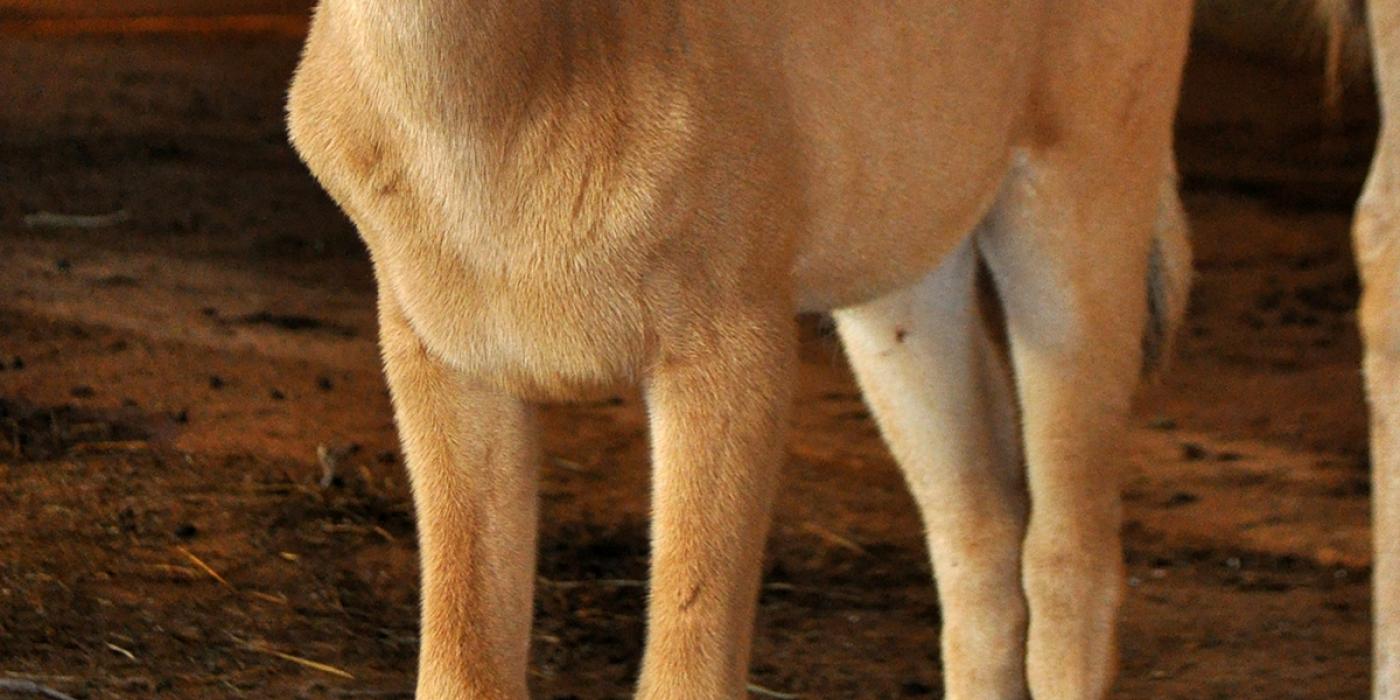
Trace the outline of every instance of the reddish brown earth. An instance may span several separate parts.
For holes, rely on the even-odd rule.
[[[350,227],[301,169],[281,134],[281,94],[297,55],[297,39],[280,34],[47,35],[0,39],[0,409],[0,678],[32,680],[81,698],[410,697],[416,640],[416,567],[412,514],[375,350],[374,297],[364,253]],[[1184,179],[1200,257],[1197,289],[1175,367],[1144,395],[1138,422],[1122,453],[1130,467],[1125,534],[1131,581],[1122,624],[1123,667],[1116,698],[1363,698],[1369,682],[1367,461],[1353,312],[1357,286],[1347,243],[1348,208],[1364,174],[1374,132],[1373,106],[1360,85],[1345,124],[1323,129],[1314,79],[1204,48],[1192,60],[1181,130]],[[815,321],[807,324],[800,401],[765,580],[752,678],[759,687],[804,698],[939,697],[938,613],[915,512],[844,367],[837,344]],[[532,682],[537,698],[623,698],[639,660],[646,561],[647,451],[642,409],[633,395],[595,404],[550,408]],[[26,227],[29,213],[103,214],[121,210],[127,220],[100,228]],[[339,456],[334,480],[323,488],[318,445]]]

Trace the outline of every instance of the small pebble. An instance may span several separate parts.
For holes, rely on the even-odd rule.
[[[1180,491],[1172,494],[1167,500],[1165,505],[1168,507],[1177,507],[1191,504],[1198,501],[1200,497],[1188,492]]]
[[[1196,443],[1183,443],[1181,446],[1182,458],[1188,461],[1198,461],[1203,459],[1208,455],[1208,451],[1202,446]]]

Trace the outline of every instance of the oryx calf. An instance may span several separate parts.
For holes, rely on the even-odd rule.
[[[531,404],[584,397],[639,382],[649,405],[654,447],[653,556],[648,635],[638,694],[644,698],[739,698],[744,691],[758,579],[794,379],[795,311],[833,310],[857,375],[922,509],[944,610],[943,657],[949,698],[1103,698],[1112,682],[1121,583],[1119,442],[1148,339],[1160,339],[1182,306],[1188,257],[1173,179],[1172,125],[1188,31],[1188,0],[322,0],[290,96],[291,136],[307,163],[356,224],[371,253],[378,283],[383,356],[412,480],[422,550],[423,602],[420,699],[525,698],[535,541],[538,450]],[[977,259],[984,258],[1005,308],[1013,382],[1001,370],[974,308]]]

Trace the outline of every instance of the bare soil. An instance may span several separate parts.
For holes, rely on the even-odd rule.
[[[102,35],[56,34],[0,37],[0,407],[0,678],[32,680],[81,698],[410,697],[417,635],[414,522],[375,348],[374,293],[364,252],[351,227],[303,170],[283,139],[281,97],[299,48],[295,37],[277,33]],[[1344,124],[1322,125],[1316,79],[1202,45],[1192,59],[1180,131],[1183,178],[1196,231],[1200,274],[1177,360],[1167,376],[1146,391],[1123,457],[1129,468],[1125,533],[1131,583],[1122,622],[1121,698],[1362,698],[1369,687],[1368,468],[1353,307],[1358,289],[1347,240],[1348,210],[1364,176],[1376,125],[1367,85],[1355,86]],[[752,677],[758,687],[805,698],[921,698],[941,695],[937,606],[916,513],[824,324],[807,320],[796,423],[766,572]],[[644,415],[635,396],[549,409],[532,686],[541,699],[626,697],[640,654],[646,561],[647,455]],[[95,228],[26,226],[25,216],[39,212],[98,215],[122,211],[126,220]],[[317,448],[336,465],[327,475]]]

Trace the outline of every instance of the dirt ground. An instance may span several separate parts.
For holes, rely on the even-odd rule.
[[[0,678],[31,680],[81,698],[410,698],[416,640],[416,566],[412,512],[376,355],[373,291],[365,255],[351,228],[301,168],[282,137],[281,96],[299,47],[294,33],[0,36],[0,360]],[[1367,85],[1355,86],[1344,124],[1323,127],[1313,75],[1252,62],[1204,44],[1191,61],[1180,132],[1183,176],[1200,262],[1192,309],[1171,374],[1147,390],[1123,455],[1130,468],[1125,529],[1130,585],[1122,622],[1122,671],[1115,698],[1362,698],[1369,664],[1367,458],[1354,317],[1357,284],[1347,240],[1348,209],[1363,179],[1376,125]],[[914,698],[940,696],[937,606],[915,511],[823,323],[808,320],[797,421],[767,565],[752,675],[757,697]],[[532,685],[538,698],[624,698],[639,661],[646,565],[647,455],[643,413],[634,395],[545,410],[548,442]],[[26,220],[37,213],[124,214],[91,229]]]

